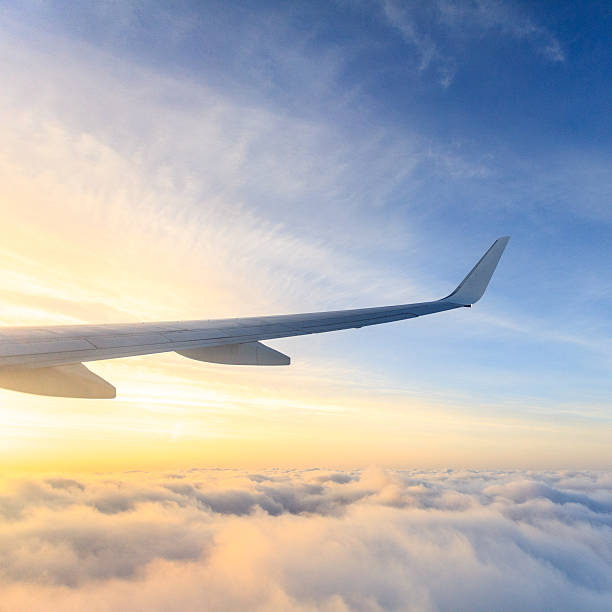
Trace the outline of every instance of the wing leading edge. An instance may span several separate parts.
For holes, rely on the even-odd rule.
[[[509,239],[498,238],[453,292],[444,298],[435,301],[380,307],[289,315],[193,321],[108,325],[80,325],[37,327],[0,327],[0,387],[33,393],[69,397],[114,397],[114,387],[82,366],[83,362],[174,351],[186,357],[202,361],[243,365],[289,365],[289,357],[264,345],[259,341],[368,326],[411,318],[472,305],[482,297]]]

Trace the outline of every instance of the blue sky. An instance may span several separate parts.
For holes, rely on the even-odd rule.
[[[192,315],[242,315],[378,305],[446,296],[497,236],[513,236],[486,297],[476,308],[383,327],[275,343],[298,361],[370,371],[374,380],[364,391],[368,396],[398,389],[479,414],[610,428],[612,298],[610,228],[612,223],[610,38],[612,13],[608,2],[520,2],[485,0],[420,2],[341,0],[334,2],[175,2],[107,2],[91,5],[66,2],[0,4],[0,15],[7,37],[1,49],[7,87],[6,112],[27,109],[34,121],[53,120],[72,138],[84,134],[130,164],[156,194],[136,202],[145,188],[130,188],[129,167],[122,174],[126,227],[141,215],[164,220],[138,231],[153,241],[166,223],[186,230],[174,243],[187,267],[188,246],[202,258],[221,258],[217,267],[224,292],[238,297],[228,313],[194,299]],[[57,166],[58,181],[76,180],[74,171]],[[167,313],[181,319],[180,304],[169,298]],[[159,271],[161,283],[173,283],[171,269]],[[223,256],[198,241],[224,244]],[[125,269],[141,272],[124,251]],[[95,192],[103,199],[103,179]]]

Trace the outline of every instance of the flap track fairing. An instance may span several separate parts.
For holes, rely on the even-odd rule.
[[[49,367],[6,367],[0,368],[0,387],[17,391],[34,394],[49,396],[76,398],[110,399],[116,397],[116,391],[115,387],[91,371],[81,363],[76,363]]]
[[[265,345],[260,342],[249,342],[247,343],[240,343],[217,346],[204,347],[180,351],[175,351],[181,355],[195,360],[213,363],[235,365],[263,365],[267,366],[280,365],[290,365],[290,357]]]

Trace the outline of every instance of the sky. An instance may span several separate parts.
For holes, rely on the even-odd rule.
[[[323,2],[102,0],[94,2],[0,1],[0,326],[181,320],[280,314],[409,303],[445,297],[498,236],[512,236],[486,294],[475,307],[369,328],[270,341],[270,345],[293,358],[290,368],[207,365],[170,353],[87,364],[118,388],[114,401],[49,398],[0,390],[0,610],[75,610],[381,612],[612,610],[612,318],[610,314],[612,241],[611,4],[605,1],[419,0],[330,0]]]
[[[131,322],[277,314],[393,304],[434,299],[448,294],[497,236],[512,236],[485,298],[475,307],[382,326],[269,342],[293,358],[290,368],[255,368],[206,365],[171,354],[92,363],[91,368],[118,387],[116,401],[49,399],[0,390],[0,469],[1,473],[146,469],[300,467],[358,468],[374,465],[428,469],[606,469],[612,466],[610,259],[612,126],[609,37],[612,16],[607,2],[416,1],[382,0],[310,2],[42,2],[0,2],[0,203],[0,325]]]

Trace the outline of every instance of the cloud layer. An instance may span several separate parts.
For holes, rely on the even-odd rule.
[[[424,472],[370,468],[360,472],[272,470],[258,473],[229,470],[192,470],[174,473],[128,473],[69,478],[32,479],[8,482],[0,499],[0,586],[4,592],[0,610],[203,610],[543,610],[608,610],[612,605],[612,475],[599,472]]]

